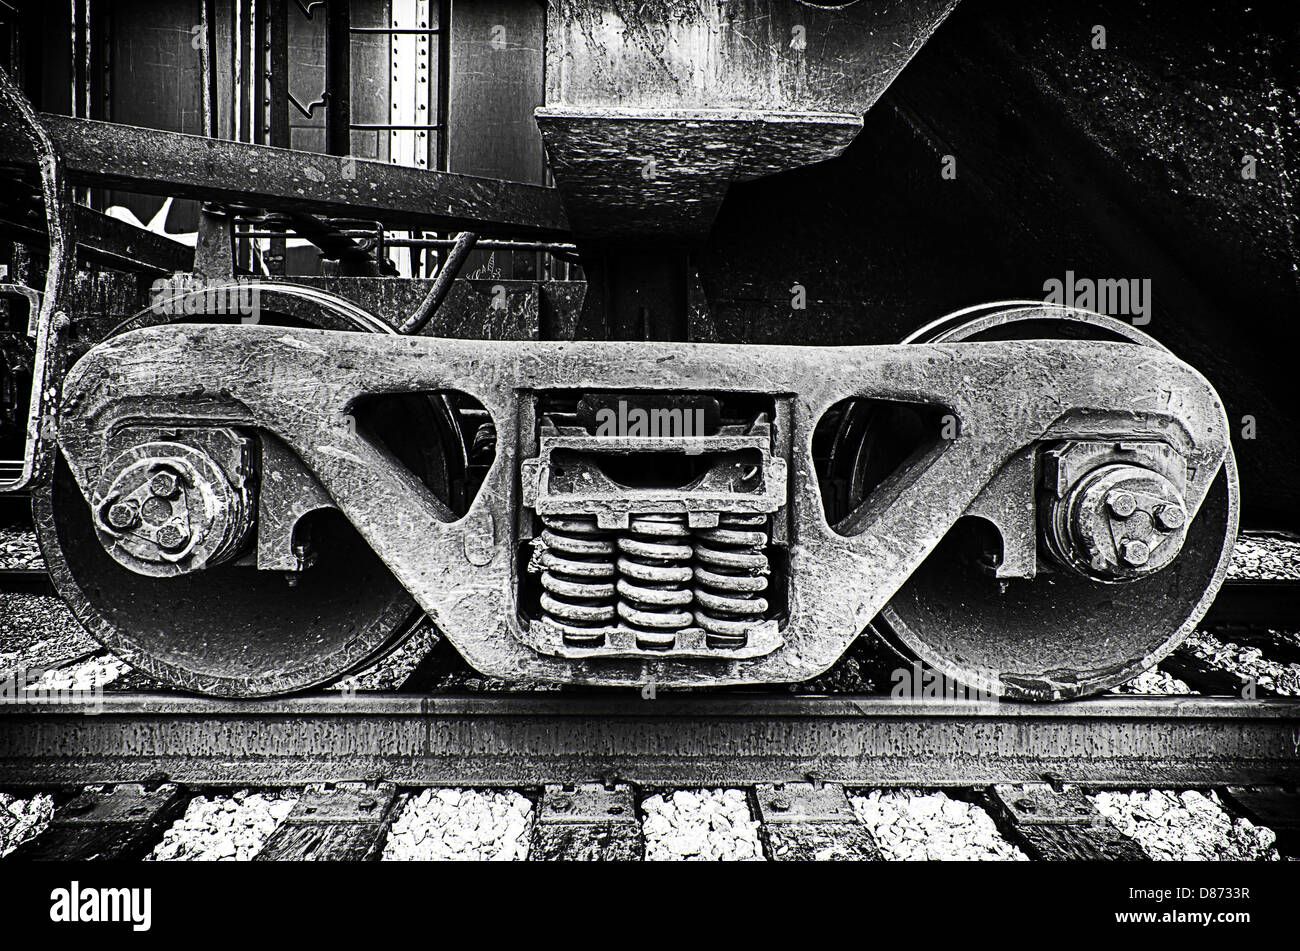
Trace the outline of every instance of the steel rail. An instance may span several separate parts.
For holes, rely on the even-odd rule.
[[[425,169],[406,168],[354,157],[306,152],[43,113],[38,119],[65,166],[70,183],[291,211],[329,217],[366,215],[381,219],[388,225],[441,230],[471,230],[495,235],[567,240],[570,232],[560,198],[554,188]],[[30,170],[36,164],[12,117],[0,114],[0,166]]]
[[[1167,786],[1285,784],[1300,781],[1300,703],[1271,700],[1107,697],[1052,705],[858,697],[803,697],[754,694],[663,694],[652,700],[627,693],[440,696],[342,694],[247,702],[204,699],[172,694],[104,694],[96,708],[67,703],[0,704],[0,786],[32,786],[161,780],[210,785],[288,785],[347,780],[386,780],[402,785],[530,786],[545,783],[616,779],[648,786],[736,784],[817,779],[866,786],[978,786],[996,782],[1055,781],[1114,786]]]

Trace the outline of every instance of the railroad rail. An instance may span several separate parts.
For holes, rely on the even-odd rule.
[[[226,701],[167,694],[102,694],[92,705],[29,703],[0,706],[0,781],[12,787],[159,781],[208,785],[295,785],[352,780],[414,785],[522,786],[604,780],[651,786],[732,785],[819,780],[858,786],[975,786],[1004,782],[1057,782],[1115,786],[1287,785],[1300,781],[1300,702],[1196,697],[1106,697],[1053,705],[857,696],[804,697],[755,694],[665,694],[651,700],[627,694],[546,693],[436,696],[390,694],[316,695],[265,701]]]

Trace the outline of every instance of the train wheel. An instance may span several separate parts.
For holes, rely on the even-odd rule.
[[[414,601],[341,514],[330,509],[309,515],[315,562],[290,583],[281,572],[260,571],[252,565],[229,562],[173,577],[149,577],[131,570],[109,555],[98,538],[91,511],[61,457],[50,483],[33,491],[33,515],[39,539],[54,585],[89,632],[121,658],[153,678],[183,689],[221,696],[264,696],[291,692],[326,683],[372,662],[404,640],[420,613]],[[402,396],[399,404],[386,407],[374,425],[391,450],[436,492],[447,497],[464,464],[464,447],[449,409],[438,399]],[[341,301],[320,308],[296,299],[285,310],[297,315],[263,316],[263,322],[382,332],[387,328]],[[119,332],[157,321],[153,315],[142,315],[119,328]],[[287,294],[282,284],[273,293]]]
[[[965,527],[978,534],[979,525],[960,521],[871,624],[879,636],[958,683],[1005,698],[1039,700],[1072,698],[1103,691],[1134,677],[1174,649],[1207,611],[1227,572],[1238,523],[1238,481],[1231,448],[1175,559],[1161,570],[1121,583],[1110,583],[1064,568],[1030,579],[996,579],[981,561],[982,545],[970,545]],[[987,340],[1068,338],[1129,341],[1137,345],[1160,347],[1152,338],[1117,320],[1083,311],[1026,303],[1021,306],[992,305],[952,315],[918,332],[904,342],[949,342]],[[859,421],[861,431],[872,429]]]

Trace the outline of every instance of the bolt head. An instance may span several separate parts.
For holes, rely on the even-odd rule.
[[[164,550],[175,551],[183,547],[189,540],[189,534],[175,525],[166,525],[159,530],[156,537],[158,543]]]
[[[1112,513],[1120,518],[1128,518],[1134,513],[1137,507],[1136,499],[1131,492],[1121,489],[1117,489],[1110,492],[1107,496],[1106,502]]]
[[[164,470],[153,476],[149,483],[150,493],[156,497],[168,499],[175,497],[179,491],[179,481],[174,473]]]
[[[122,501],[112,504],[107,513],[108,524],[113,528],[119,530],[125,530],[134,526],[138,520],[138,510],[134,503]]]
[[[1172,505],[1163,505],[1156,512],[1156,521],[1160,528],[1167,531],[1173,531],[1183,527],[1187,516],[1180,507]]]
[[[1150,555],[1149,546],[1143,541],[1136,539],[1130,539],[1123,542],[1121,546],[1121,556],[1128,565],[1135,567],[1140,567],[1148,562]]]

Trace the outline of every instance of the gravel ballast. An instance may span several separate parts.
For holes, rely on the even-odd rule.
[[[29,798],[23,798],[0,792],[0,858],[4,857],[26,842],[33,839],[47,828],[53,816],[53,801],[50,795],[42,793]]]
[[[47,671],[37,680],[28,684],[29,690],[42,691],[88,691],[111,684],[132,669],[125,662],[108,653],[103,653],[72,664]]]
[[[1112,693],[1118,694],[1155,696],[1176,695],[1188,695],[1194,692],[1185,682],[1156,667],[1144,671],[1133,679],[1114,688]]]
[[[1242,818],[1233,819],[1223,808],[1218,796],[1213,791],[1206,795],[1194,790],[1178,793],[1160,790],[1127,792],[1101,792],[1089,797],[1103,815],[1110,820],[1126,835],[1136,840],[1151,858],[1157,860],[1204,861],[1278,860],[1279,856],[1274,844],[1276,837],[1273,831]]]
[[[1283,664],[1265,657],[1259,648],[1242,646],[1205,631],[1194,631],[1185,642],[1185,648],[1198,658],[1215,667],[1227,670],[1247,680],[1254,678],[1257,684],[1282,696],[1300,696],[1300,664],[1293,663]]]
[[[298,798],[294,793],[256,793],[242,790],[230,796],[197,797],[189,803],[186,813],[172,825],[150,855],[148,860],[163,861],[249,861],[259,852],[278,826],[292,810]]]
[[[499,792],[444,788],[425,790],[408,801],[390,828],[382,857],[384,861],[492,860],[499,861],[521,861],[527,858],[534,806],[527,798],[513,791]]]
[[[656,861],[763,860],[758,821],[753,820],[744,791],[736,789],[696,789],[649,796],[642,804],[647,859]]]
[[[0,567],[7,569],[41,570],[46,567],[34,531],[29,528],[7,526],[0,529]]]
[[[1000,834],[992,818],[980,807],[951,798],[941,792],[873,790],[864,796],[851,798],[855,813],[869,827],[885,859],[910,861],[943,860],[979,861],[992,860],[1028,860],[1024,853]]]
[[[47,668],[96,649],[100,646],[79,624],[61,599],[56,596],[23,592],[0,591],[0,670]]]
[[[1271,580],[1276,579],[1300,579],[1300,540],[1264,535],[1242,535],[1237,538],[1227,576],[1231,579]]]

